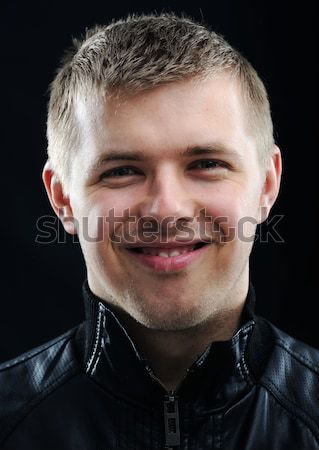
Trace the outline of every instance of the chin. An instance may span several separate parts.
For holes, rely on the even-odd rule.
[[[139,308],[138,314],[135,310],[134,319],[149,329],[161,331],[181,331],[193,328],[203,322],[206,318],[203,313],[199,308],[187,308],[187,310],[181,308],[171,308],[164,311],[159,308],[155,309],[153,308]]]

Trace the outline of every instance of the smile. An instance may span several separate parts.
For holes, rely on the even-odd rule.
[[[134,259],[140,264],[159,272],[173,272],[181,270],[185,268],[197,259],[204,252],[214,244],[209,243],[199,242],[192,245],[166,246],[168,247],[163,246],[157,247],[153,246],[137,247],[126,248],[126,249]]]

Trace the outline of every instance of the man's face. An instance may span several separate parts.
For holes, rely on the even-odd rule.
[[[87,267],[89,286],[95,294],[119,307],[144,325],[159,329],[183,329],[202,323],[213,315],[231,308],[238,299],[242,301],[247,291],[248,261],[255,229],[254,219],[258,219],[265,175],[259,165],[255,141],[249,132],[238,86],[225,75],[203,82],[185,81],[160,87],[132,97],[108,100],[104,103],[78,101],[76,110],[81,132],[81,146],[73,160],[69,199],[73,215],[79,225],[78,232]],[[204,239],[207,243],[201,247],[199,241]]]

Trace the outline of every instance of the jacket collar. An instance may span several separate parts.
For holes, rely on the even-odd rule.
[[[109,393],[138,404],[143,407],[152,407],[167,394],[161,384],[153,378],[151,369],[148,363],[138,352],[132,340],[116,315],[103,300],[94,295],[85,280],[83,287],[83,293],[85,306],[86,320],[83,325],[81,343],[85,373]],[[197,405],[197,412],[219,408],[232,403],[239,397],[244,395],[253,385],[253,373],[249,369],[247,361],[255,360],[249,356],[253,332],[256,327],[256,320],[254,313],[255,293],[251,283],[243,311],[240,328],[230,340],[211,344],[189,369],[186,377],[177,393],[181,400]]]

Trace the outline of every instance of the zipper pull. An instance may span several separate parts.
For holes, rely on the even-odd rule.
[[[169,393],[164,401],[164,411],[165,431],[166,447],[171,447],[180,446],[180,434],[179,419],[178,402],[177,397],[175,397],[173,392]]]

